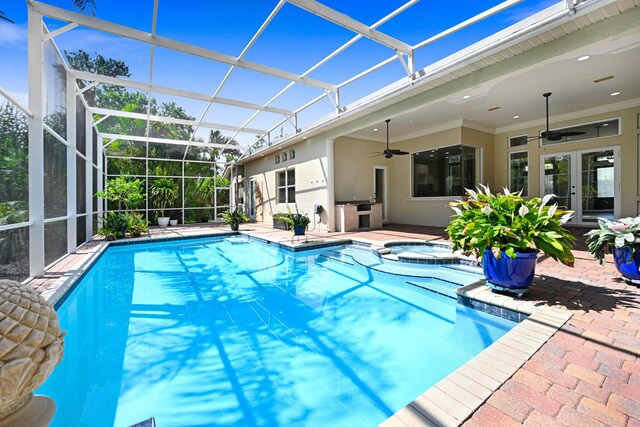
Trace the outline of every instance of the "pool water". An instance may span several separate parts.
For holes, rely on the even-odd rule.
[[[381,262],[371,251],[347,247],[292,253],[261,243],[234,244],[223,237],[110,247],[58,310],[63,329],[67,330],[64,359],[38,392],[53,397],[58,407],[52,426],[127,426],[154,416],[158,426],[376,426],[505,333],[516,324],[456,304],[451,290],[458,286],[440,277],[457,277],[471,282],[478,278],[431,265],[424,277],[401,276],[363,266],[364,261]]]
[[[409,252],[422,254],[445,253],[452,253],[452,250],[449,248],[444,246],[425,244],[419,245],[398,245],[390,246],[389,248],[392,254],[396,254],[405,252]]]

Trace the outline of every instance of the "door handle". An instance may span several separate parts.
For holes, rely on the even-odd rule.
[[[571,192],[571,195],[575,195],[576,193],[575,192]]]

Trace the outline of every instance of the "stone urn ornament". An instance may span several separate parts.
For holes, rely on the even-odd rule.
[[[55,412],[55,403],[51,398],[39,395],[32,394],[48,377],[61,360],[63,355],[63,338],[65,334],[61,330],[54,307],[33,289],[14,281],[1,279],[0,284],[0,427],[11,426],[31,426],[35,427],[48,426]]]

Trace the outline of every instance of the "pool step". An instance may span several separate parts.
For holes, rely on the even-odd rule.
[[[480,276],[484,276],[484,274],[481,267],[479,265],[478,267],[460,264],[461,265],[448,265],[444,266],[445,268],[462,272],[474,274]]]
[[[406,281],[407,284],[421,288],[426,290],[432,292],[439,294],[452,299],[456,299],[456,295],[455,290],[461,286],[451,282],[448,282],[434,278],[429,280],[419,281],[414,280]]]

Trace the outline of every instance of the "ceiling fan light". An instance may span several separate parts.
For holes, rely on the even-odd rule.
[[[580,62],[590,59],[590,55],[584,55],[580,57],[576,60]]]
[[[620,92],[616,91],[617,92],[613,92],[609,95],[611,96],[615,96],[620,95]]]

